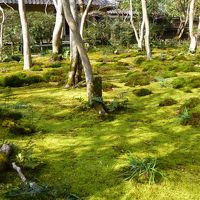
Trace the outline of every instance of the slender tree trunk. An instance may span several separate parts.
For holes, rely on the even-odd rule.
[[[63,13],[62,4],[61,0],[57,0],[57,4],[55,5],[54,5],[56,9],[56,20],[54,29],[53,33],[52,46],[52,50],[53,54],[57,54],[60,53],[62,41],[62,33],[64,20]],[[56,3],[55,1],[54,3]]]
[[[194,29],[193,25],[194,17],[194,10],[195,0],[191,0],[190,4],[189,17],[189,27],[190,41],[189,52],[194,53],[196,52],[197,44],[197,37],[194,33],[193,29]]]
[[[179,28],[177,34],[177,38],[180,39],[182,38],[186,25],[187,26],[189,18],[189,12],[190,6],[190,2],[188,2],[187,10],[186,11],[185,16],[182,18],[181,16],[180,19],[180,23]],[[186,19],[182,19],[184,18],[185,18]]]
[[[0,60],[2,60],[3,46],[3,31],[4,27],[5,17],[4,9],[0,6],[0,11],[2,14],[2,20],[0,24]]]
[[[88,13],[93,1],[94,0],[89,0],[87,4],[87,6],[85,10],[82,14],[80,26],[80,32],[82,39],[83,37],[84,27]]]
[[[141,0],[142,2],[142,8],[143,18],[145,26],[145,37],[144,35],[145,43],[145,47],[147,55],[147,59],[150,60],[151,60],[152,57],[150,45],[150,29],[148,15],[147,11],[146,0]]]
[[[23,42],[23,48],[24,64],[24,68],[22,69],[26,70],[30,70],[32,63],[31,57],[30,42],[29,34],[28,29],[28,25],[26,15],[26,11],[25,4],[24,0],[18,0],[18,6],[19,12],[21,23],[22,30]]]
[[[78,51],[74,38],[73,32],[70,29],[70,63],[71,61],[70,72],[68,73],[68,77],[67,86],[66,84],[65,88],[68,88],[76,85],[77,81],[76,80],[76,75],[78,70],[78,66],[80,63],[80,59]],[[73,2],[70,5],[70,9],[74,20],[75,20],[76,25],[79,29],[79,19],[77,6],[75,2]]]
[[[92,103],[93,97],[93,82],[92,69],[87,52],[85,48],[84,43],[81,37],[79,28],[78,27],[72,15],[70,7],[69,0],[62,0],[64,15],[73,34],[74,40],[80,56],[81,58],[84,69],[86,81],[87,89],[87,94],[89,102]],[[71,5],[75,3],[74,0],[72,0],[70,1]]]
[[[133,4],[132,0],[129,0],[130,8],[130,19],[131,25],[133,29],[137,43],[138,49],[142,50],[142,45],[144,37],[144,24],[145,26],[144,22],[144,19],[142,19],[142,21],[141,25],[139,29],[139,30],[138,32],[134,23],[133,16]]]

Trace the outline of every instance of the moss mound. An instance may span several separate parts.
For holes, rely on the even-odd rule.
[[[145,57],[140,57],[142,56],[138,57],[134,60],[134,62],[136,65],[140,65],[142,63],[146,60]]]
[[[193,88],[199,88],[200,86],[200,76],[194,76],[196,77],[192,77],[189,81],[189,85]]]
[[[190,125],[195,127],[199,127],[200,125],[200,112],[195,112],[193,113],[190,114],[190,117],[187,118],[182,124],[183,125]]]
[[[139,89],[133,90],[133,93],[137,96],[141,97],[142,96],[146,96],[152,94],[152,93],[149,89],[141,88],[143,89]]]
[[[180,78],[176,78],[176,79],[171,82],[173,83],[171,83],[173,88],[176,89],[183,88],[186,84],[187,83],[185,79],[181,77]]]
[[[177,104],[177,101],[171,98],[167,98],[163,100],[159,103],[159,105],[160,107],[169,106],[176,104]]]
[[[105,91],[110,91],[114,89],[115,88],[119,88],[117,86],[111,83],[107,82],[103,82],[102,85],[102,86],[103,91],[107,92]]]
[[[22,114],[19,112],[14,111],[7,109],[0,108],[0,120],[12,119],[13,120],[20,120],[22,118]]]
[[[43,82],[44,80],[42,76],[38,75],[22,73],[20,73],[22,72],[10,75],[3,77],[1,81],[0,80],[1,86],[8,87],[21,87],[25,85],[29,85],[35,83]]]
[[[181,112],[185,111],[184,110],[184,109],[191,110],[199,105],[200,105],[200,98],[194,97],[189,99],[181,106],[180,111]]]
[[[126,77],[121,80],[121,82],[124,82],[126,86],[130,86],[133,87],[138,85],[142,86],[149,85],[152,80],[153,82],[153,79],[148,73],[144,72],[131,72],[127,74]]]

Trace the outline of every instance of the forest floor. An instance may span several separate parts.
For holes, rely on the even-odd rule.
[[[100,49],[89,54],[95,72],[103,77],[104,99],[110,106],[111,113],[105,118],[100,117],[96,111],[88,108],[86,101],[86,88],[84,87],[67,90],[61,85],[52,82],[48,83],[39,83],[17,88],[13,86],[10,90],[0,87],[0,102],[2,106],[23,105],[17,109],[23,113],[24,120],[34,125],[37,129],[36,133],[29,135],[16,135],[1,127],[0,138],[0,143],[10,142],[14,144],[19,148],[24,159],[20,160],[22,164],[26,162],[31,165],[33,160],[37,160],[40,165],[33,167],[24,167],[23,172],[29,180],[35,181],[40,185],[45,184],[57,189],[57,198],[50,197],[46,199],[65,199],[61,194],[64,190],[83,199],[95,200],[200,200],[200,114],[200,108],[198,100],[200,96],[200,54],[192,55],[181,49],[153,50],[153,61],[145,61],[145,55],[141,52],[132,51],[114,54],[104,49]],[[157,165],[163,176],[159,182],[151,184],[136,179],[126,180],[123,175],[129,164],[130,157],[144,159],[149,157],[157,159]],[[0,174],[0,199],[6,199],[4,193],[20,185],[20,180],[14,170],[9,170],[3,174]],[[21,64],[11,63],[0,64],[0,68],[7,67],[7,72],[1,72],[1,77],[21,70]],[[39,63],[48,62],[48,57],[36,57],[34,61],[36,66]],[[150,90],[151,94],[144,96],[136,96],[147,90],[138,91],[142,88]],[[70,62],[64,63],[57,70],[67,70]],[[47,67],[41,71],[31,73],[43,74]]]

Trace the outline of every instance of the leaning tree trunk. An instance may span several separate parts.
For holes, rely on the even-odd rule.
[[[87,52],[85,48],[84,43],[81,37],[79,28],[78,27],[75,20],[74,19],[71,12],[70,5],[68,0],[62,0],[64,15],[72,32],[74,41],[78,50],[79,54],[81,58],[84,69],[86,81],[87,89],[87,94],[89,102],[92,103],[93,97],[93,82],[92,69]],[[70,3],[75,3],[73,2],[75,1],[71,0]]]
[[[52,50],[53,54],[57,54],[60,53],[62,40],[62,33],[64,20],[63,13],[62,4],[61,0],[57,0],[57,3],[54,1],[55,6],[56,10],[56,20],[54,29],[53,33],[52,44]]]
[[[150,60],[151,60],[152,57],[150,45],[150,29],[148,15],[147,11],[146,0],[141,0],[142,2],[142,8],[143,18],[145,26],[145,37],[144,35],[145,43],[145,47],[147,55],[147,59]]]
[[[0,60],[2,60],[3,46],[3,31],[4,27],[5,17],[4,9],[0,6],[0,11],[2,14],[2,20],[0,24]]]
[[[21,23],[22,30],[23,44],[23,48],[24,64],[24,68],[22,69],[27,70],[29,70],[31,68],[32,62],[31,58],[30,41],[28,29],[28,25],[26,15],[26,11],[25,4],[24,0],[18,0],[18,6],[19,12]]]
[[[87,6],[85,10],[82,14],[80,26],[80,32],[82,39],[83,37],[84,27],[88,13],[89,13],[89,10],[92,4],[93,0],[89,0],[87,4]]]
[[[193,25],[194,15],[194,10],[195,0],[191,0],[190,4],[189,19],[189,25],[190,41],[189,52],[194,53],[196,52],[197,44],[197,37],[194,33],[193,29],[194,29]]]
[[[188,2],[187,10],[186,11],[183,17],[184,18],[180,17],[180,23],[177,33],[177,38],[180,39],[182,38],[184,32],[188,22],[189,18],[189,12],[190,6],[190,2]]]

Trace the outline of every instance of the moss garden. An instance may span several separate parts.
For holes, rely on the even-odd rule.
[[[144,53],[133,50],[124,50],[116,55],[102,48],[88,52],[92,64],[94,73],[103,77],[103,97],[109,112],[104,116],[100,116],[96,110],[89,107],[87,103],[86,90],[84,83],[78,87],[70,89],[64,89],[70,64],[68,59],[61,61],[50,61],[50,56],[34,56],[32,71],[22,71],[22,62],[12,61],[0,64],[0,147],[6,143],[12,144],[13,152],[9,158],[0,152],[0,199],[74,199],[97,200],[200,200],[200,77],[200,56],[199,51],[195,54],[188,54],[183,47],[164,50],[154,48],[152,61],[147,61]],[[18,164],[28,181],[32,181],[40,185],[34,191],[22,185],[19,176],[10,166],[12,161]]]

